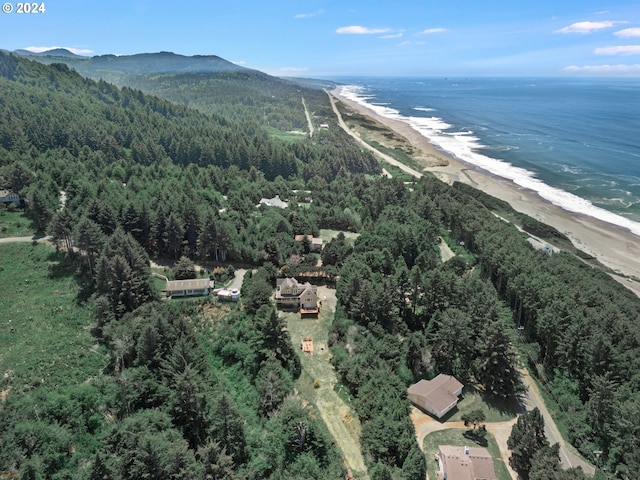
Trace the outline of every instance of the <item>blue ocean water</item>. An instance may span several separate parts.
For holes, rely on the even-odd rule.
[[[640,79],[509,78],[341,78],[341,94],[372,108],[379,114],[405,121],[424,135],[436,146],[470,164],[511,180],[524,187],[535,191],[543,198],[569,211],[587,214],[626,228],[640,236]]]

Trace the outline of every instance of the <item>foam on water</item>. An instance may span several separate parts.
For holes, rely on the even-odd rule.
[[[471,131],[454,131],[452,125],[437,117],[403,116],[399,111],[388,106],[369,102],[376,96],[366,94],[366,88],[358,85],[346,85],[338,88],[341,95],[372,110],[379,115],[404,122],[420,133],[434,145],[464,162],[501,177],[511,180],[517,185],[535,192],[542,198],[567,211],[587,215],[605,222],[622,227],[640,237],[640,224],[622,216],[596,206],[588,200],[558,188],[549,185],[537,178],[533,172],[513,165],[505,161],[492,158],[479,152],[479,150],[487,151],[491,149],[480,143],[480,139]],[[414,111],[431,112],[434,110],[426,107],[413,107]]]

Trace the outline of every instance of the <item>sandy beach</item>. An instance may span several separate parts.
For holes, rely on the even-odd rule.
[[[404,122],[384,117],[366,107],[340,95],[337,89],[330,93],[353,109],[380,122],[404,137],[416,148],[423,152],[422,158],[426,158],[424,171],[433,173],[440,179],[449,183],[459,181],[473,186],[491,195],[508,202],[513,208],[555,228],[571,239],[575,246],[595,257],[604,265],[623,276],[629,276],[640,279],[640,238],[629,231],[588,216],[567,211],[544,200],[536,193],[518,186],[509,180],[498,177],[463,162],[434,147],[424,136]],[[640,296],[640,283],[613,274],[616,280]]]

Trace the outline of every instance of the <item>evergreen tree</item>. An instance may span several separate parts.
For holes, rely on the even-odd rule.
[[[524,476],[528,476],[532,466],[532,461],[536,452],[542,449],[548,449],[549,445],[544,430],[544,420],[539,410],[535,407],[534,409],[519,416],[516,424],[513,426],[512,431],[507,443],[508,448],[512,450],[511,463],[514,469]]]
[[[176,280],[196,279],[196,274],[194,262],[187,257],[183,255],[176,263],[174,267],[174,276]]]

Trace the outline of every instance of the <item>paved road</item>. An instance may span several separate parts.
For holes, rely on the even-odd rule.
[[[396,160],[392,157],[381,152],[370,145],[363,140],[346,125],[335,103],[335,97],[329,92],[325,90],[329,97],[332,108],[337,117],[340,127],[351,136],[362,146],[388,163],[395,166],[417,178],[421,178],[423,174],[411,168]]]
[[[302,102],[308,124],[309,130],[309,135],[310,139],[312,137],[314,133],[314,129],[310,114],[307,107],[307,106],[303,96],[302,98]]]
[[[581,467],[585,473],[593,475],[595,472],[595,467],[587,462],[576,454],[570,446],[564,440],[546,407],[537,386],[529,374],[527,370],[522,370],[523,381],[527,388],[527,394],[524,400],[527,405],[523,405],[528,411],[536,407],[540,410],[545,422],[545,433],[550,444],[558,443],[560,447],[560,457],[563,468]]]

